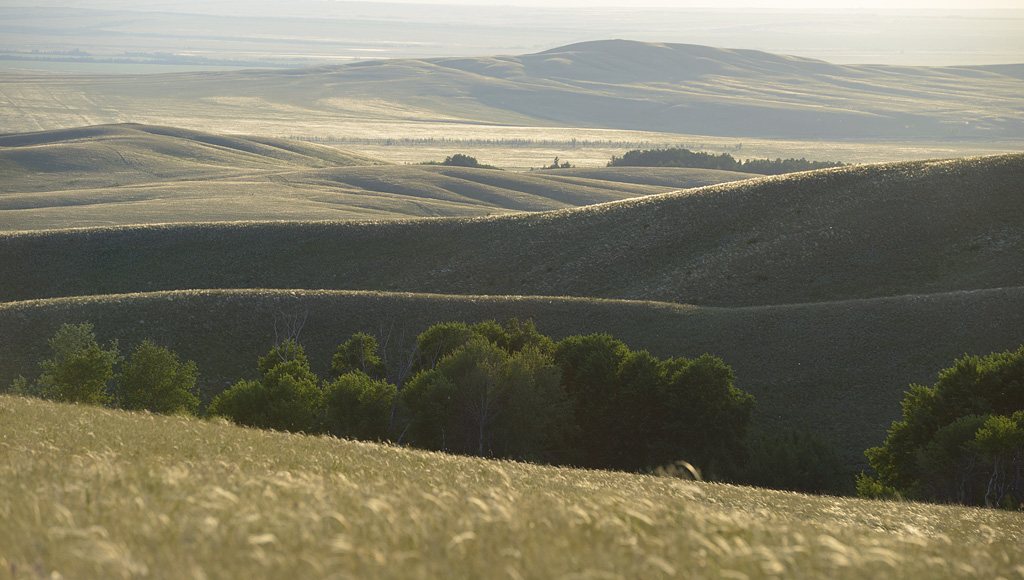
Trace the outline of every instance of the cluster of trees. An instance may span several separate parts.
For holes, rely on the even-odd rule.
[[[120,354],[117,342],[111,342],[105,349],[96,340],[92,325],[87,322],[77,325],[64,324],[48,342],[54,357],[40,362],[41,375],[33,381],[19,376],[10,389],[14,394],[25,394],[62,402],[75,402],[105,405],[118,408],[168,414],[179,413],[196,414],[200,405],[196,383],[198,374],[195,362],[181,361],[175,353],[148,340],[138,345],[126,360]]]
[[[816,161],[809,161],[804,158],[798,159],[748,159],[740,162],[727,153],[716,155],[704,152],[694,152],[684,148],[672,148],[668,149],[638,150],[627,151],[622,157],[613,156],[606,166],[680,167],[712,169],[772,175],[842,166],[842,162]]]
[[[568,161],[560,162],[559,156],[556,156],[552,164],[547,166],[543,167],[543,169],[560,169],[573,168],[574,166]]]
[[[903,419],[894,423],[884,444],[866,451],[873,473],[853,477],[833,449],[817,437],[795,432],[761,433],[746,437],[755,399],[735,387],[733,371],[716,357],[658,359],[646,351],[635,351],[607,334],[577,335],[556,341],[538,332],[532,321],[437,324],[427,329],[401,355],[387,350],[371,334],[357,333],[337,347],[325,380],[312,371],[305,349],[293,339],[282,341],[255,362],[259,379],[240,381],[211,400],[206,412],[248,426],[393,443],[455,453],[594,468],[645,471],[685,460],[715,479],[797,491],[858,494],[867,497],[903,497],[920,500],[1019,508],[1024,500],[1024,349],[956,360],[931,387],[912,385],[903,403]],[[49,341],[52,357],[41,362],[37,379],[17,378],[10,391],[65,402],[79,402],[160,413],[200,413],[196,364],[147,339],[123,358],[116,341],[100,346],[90,324],[63,325]]]
[[[894,422],[883,445],[865,451],[869,462],[876,472],[875,476],[861,474],[857,480],[858,492],[865,497],[903,497],[920,500],[994,506],[1020,510],[1024,501],[1024,346],[1017,350],[991,354],[985,357],[969,356],[956,360],[953,366],[943,370],[934,386],[912,385],[902,404],[902,420]]]
[[[312,373],[302,346],[290,340],[275,347],[258,361],[260,380],[239,382],[213,400],[208,411],[245,425],[304,432],[326,432],[341,437],[384,441],[461,454],[613,469],[642,470],[684,458],[704,470],[723,469],[741,457],[755,399],[734,387],[732,370],[716,357],[657,359],[645,351],[635,351],[606,334],[572,336],[558,342],[538,332],[534,323],[511,320],[505,326],[495,323],[438,323],[419,335],[400,385],[388,380],[388,369],[376,338],[361,332],[339,346],[331,364],[331,379],[322,382]]]
[[[474,157],[459,153],[446,157],[444,161],[440,162],[433,161],[422,163],[425,165],[438,165],[475,168],[500,170],[500,168],[492,165],[482,164]]]
[[[727,473],[745,453],[745,437],[755,400],[735,387],[732,369],[713,356],[660,360],[645,351],[634,351],[607,334],[572,336],[557,342],[538,332],[532,321],[522,323],[514,319],[503,326],[493,321],[476,324],[439,323],[420,334],[406,356],[389,358],[374,336],[359,332],[338,346],[331,362],[330,376],[323,380],[312,370],[303,346],[292,339],[281,342],[255,361],[259,379],[240,381],[211,400],[206,415],[225,417],[246,426],[396,443],[447,452],[597,468],[643,470],[684,458],[706,472]],[[63,402],[77,402],[163,413],[199,413],[196,364],[148,340],[138,345],[125,360],[115,342],[100,346],[90,324],[63,325],[49,342],[53,356],[40,363],[41,374],[34,380],[18,377],[11,391]]]

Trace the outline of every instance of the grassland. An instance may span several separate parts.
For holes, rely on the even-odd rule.
[[[218,578],[301,576],[329,578],[797,578],[1013,578],[1021,573],[1024,524],[1017,514],[992,510],[808,496],[659,477],[561,469],[432,454],[379,445],[248,430],[221,423],[61,405],[35,400],[0,396],[0,516],[0,578],[74,577],[79,578]]]
[[[715,148],[743,146],[742,155],[757,157],[802,157],[849,162],[873,162],[1009,152],[1022,150],[1021,114],[1018,105],[1024,83],[1015,67],[899,67],[844,65],[757,52],[672,44],[610,41],[580,44],[522,56],[385,60],[285,71],[247,71],[153,75],[71,76],[4,74],[0,86],[0,128],[23,132],[113,123],[134,122],[224,133],[289,137],[374,140],[383,145],[368,145],[356,151],[398,162],[422,162],[450,152],[385,144],[394,139],[523,139],[567,144],[560,150],[547,146],[491,148],[480,161],[504,167],[540,167],[557,155],[581,165],[600,165],[625,148],[574,150],[572,142],[696,143]]]
[[[181,222],[373,219],[437,216],[470,216],[559,209],[754,177],[743,173],[688,169],[636,170],[596,169],[497,175],[492,171],[456,167],[397,166],[334,148],[282,139],[226,136],[175,128],[122,124],[0,136],[0,230],[23,230]]]
[[[1022,286],[1021,257],[1024,253],[1023,199],[1024,155],[981,158],[859,166],[750,180],[573,209],[472,219],[200,224],[59,230],[0,234],[0,269],[18,274],[0,284],[0,300],[8,301],[67,296],[213,288],[282,288],[371,290],[476,295],[536,295],[651,300],[712,306],[748,306],[844,300]],[[499,186],[514,178],[504,172],[477,172],[478,182]]]
[[[739,386],[758,397],[758,427],[798,426],[826,434],[856,463],[865,447],[877,444],[899,412],[898,402],[910,382],[928,383],[957,356],[1015,348],[1024,342],[1021,297],[1024,286],[1021,178],[1024,166],[1020,155],[851,167],[738,182],[575,209],[470,219],[192,224],[0,233],[0,267],[11,274],[0,286],[6,353],[0,380],[5,384],[46,356],[45,341],[62,322],[92,321],[107,339],[119,338],[129,345],[151,337],[199,362],[206,398],[251,373],[254,359],[270,347],[275,316],[309,312],[304,338],[322,374],[333,349],[349,334],[396,324],[408,341],[434,321],[535,318],[542,331],[555,336],[606,331],[661,357],[714,353],[736,369]],[[594,170],[551,172],[551,179],[586,179]],[[494,185],[515,177],[503,172],[486,172]]]
[[[321,376],[336,345],[355,331],[378,332],[399,350],[435,321],[532,318],[545,335],[608,332],[659,357],[716,354],[736,371],[736,385],[758,397],[753,435],[788,426],[825,436],[855,465],[866,447],[879,444],[909,383],[929,383],[954,357],[1017,348],[1024,340],[1024,154],[890,163],[722,183],[743,176],[661,170],[600,168],[597,156],[623,152],[580,142],[698,142],[715,126],[708,143],[737,155],[860,161],[1020,149],[1020,73],[1015,67],[899,68],[831,65],[820,61],[690,46],[611,42],[581,45],[520,57],[388,61],[318,69],[124,77],[4,75],[0,84],[0,126],[17,131],[56,130],[0,136],[0,387],[34,372],[61,323],[93,322],[101,342],[117,339],[125,350],[148,338],[198,362],[204,399],[255,373],[255,358],[268,350],[281,317],[303,317],[302,341]],[[517,578],[1008,577],[1024,574],[1019,516],[991,511],[803,496],[654,477],[565,470],[424,454],[399,448],[244,430],[226,424],[0,398],[0,578],[66,577],[501,577]],[[572,158],[557,143],[590,156],[578,169],[522,173],[373,164],[370,149],[393,152],[389,139],[496,139],[481,162],[522,168]],[[359,153],[279,139],[288,136],[361,140]],[[460,152],[429,147],[381,157],[400,162]],[[150,125],[73,127],[127,121],[183,126],[178,130]]]

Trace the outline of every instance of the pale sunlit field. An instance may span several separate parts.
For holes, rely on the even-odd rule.
[[[377,445],[244,429],[219,422],[129,413],[0,396],[0,519],[0,578],[268,578],[287,577],[350,578],[933,578],[1018,578],[1024,575],[1024,521],[1019,514],[994,510],[810,496],[661,477],[563,469],[458,457]]]

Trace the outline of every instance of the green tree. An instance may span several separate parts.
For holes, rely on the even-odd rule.
[[[1024,411],[1024,346],[1017,350],[991,354],[985,357],[969,356],[954,361],[953,366],[940,372],[938,381],[932,386],[911,385],[902,403],[902,420],[894,422],[883,445],[866,450],[866,455],[878,478],[864,475],[858,481],[859,490],[890,489],[904,496],[924,500],[957,502],[976,505],[1002,502],[1008,494],[1024,497],[1024,482],[1015,426],[1017,414]]]
[[[754,398],[734,387],[733,371],[718,358],[706,355],[693,359],[680,358],[660,361],[645,351],[632,351],[624,344],[605,334],[567,337],[556,345],[554,359],[562,368],[563,383],[576,427],[572,440],[578,464],[585,467],[619,469],[637,471],[684,460],[707,472],[710,466],[724,472],[724,466],[734,463],[742,456],[744,436],[752,414]]]
[[[816,435],[798,431],[787,430],[774,433],[760,433],[755,436],[748,436],[747,455],[742,465],[734,465],[727,475],[735,483],[766,488],[820,494],[849,495],[854,492],[854,473],[845,463],[834,446]]]
[[[358,369],[341,375],[325,387],[325,404],[326,410],[325,429],[334,436],[363,440],[383,441],[388,439],[391,423],[392,413],[397,397],[397,387],[383,380],[375,379]]]
[[[198,390],[196,383],[198,374],[196,364],[192,361],[181,362],[177,355],[165,348],[147,340],[139,344],[122,367],[118,383],[117,404],[123,409],[146,410],[156,413],[182,413],[195,414],[199,406]]]
[[[259,381],[241,381],[216,397],[208,409],[208,414],[227,417],[242,425],[295,432],[313,432],[317,430],[323,406],[323,391],[320,386],[318,377],[311,371],[304,349],[292,339],[274,346],[267,354],[260,358],[257,365],[262,375]]]
[[[593,334],[585,336],[576,335],[565,338],[555,345],[554,359],[561,369],[563,386],[569,403],[572,423],[574,428],[570,444],[576,454],[575,463],[583,467],[600,468],[615,468],[618,454],[620,416],[617,400],[620,396],[617,378],[619,366],[630,352],[626,345],[607,334]]]
[[[510,354],[481,335],[475,334],[463,344],[442,358],[434,368],[421,372],[402,390],[401,398],[410,415],[409,436],[411,442],[420,447],[471,455],[537,460],[554,456],[560,450],[564,426],[564,399],[560,390],[558,369],[538,348],[527,348]]]
[[[115,375],[114,368],[121,360],[115,340],[104,350],[96,341],[92,324],[84,322],[77,325],[64,324],[48,342],[54,357],[40,362],[42,373],[35,385],[27,388],[31,393],[44,398],[62,402],[77,402],[93,404],[106,404],[110,399],[108,384]]]
[[[336,377],[354,371],[359,371],[366,374],[375,379],[384,379],[388,373],[380,354],[380,348],[377,339],[369,334],[360,332],[352,335],[350,339],[338,347],[336,352],[332,359],[331,374]]]
[[[498,455],[514,459],[552,463],[563,463],[567,458],[567,444],[572,425],[566,419],[569,410],[568,403],[561,385],[561,373],[550,354],[531,344],[513,352],[498,370],[501,389],[505,395],[504,405],[496,421]]]
[[[659,385],[658,408],[660,412],[655,421],[662,431],[656,441],[659,448],[652,453],[652,463],[662,465],[681,458],[688,461],[713,476],[716,469],[726,470],[728,465],[741,459],[744,447],[743,443],[755,404],[754,397],[734,387],[734,371],[719,358],[705,354],[694,359],[671,359],[663,363],[663,380]]]
[[[448,322],[433,325],[418,336],[416,350],[419,355],[419,362],[416,368],[424,370],[431,369],[441,360],[465,344],[474,336],[479,335],[466,324],[462,322]],[[488,328],[485,324],[484,329]]]

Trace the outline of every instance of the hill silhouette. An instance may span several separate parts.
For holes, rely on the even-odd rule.
[[[244,220],[378,219],[417,216],[475,216],[523,211],[542,211],[597,203],[751,177],[746,173],[701,170],[637,171],[598,170],[565,174],[554,172],[508,173],[456,167],[399,166],[334,148],[282,139],[228,136],[168,127],[123,124],[0,136],[0,229],[19,230],[154,223],[235,221]]]
[[[923,139],[962,138],[1019,140],[1024,132],[1024,119],[1018,105],[1024,85],[1017,66],[907,67],[872,65],[836,65],[818,60],[759,52],[692,45],[608,40],[579,43],[529,55],[463,58],[403,59],[359,62],[346,65],[279,71],[243,71],[203,74],[132,75],[53,78],[28,75],[4,75],[5,94],[20,107],[0,111],[0,126],[24,131],[133,120],[222,131],[266,132],[313,127],[385,124],[407,133],[411,124],[441,124],[450,128],[480,124],[614,128],[703,135],[814,139]]]

